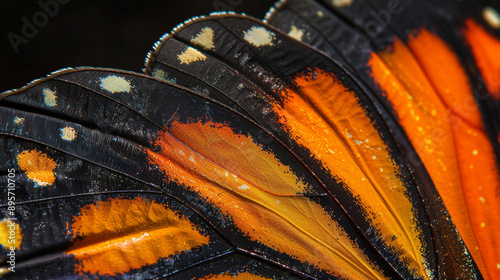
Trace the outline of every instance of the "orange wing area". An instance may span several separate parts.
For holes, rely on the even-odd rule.
[[[19,166],[26,174],[29,179],[35,182],[40,186],[50,185],[54,183],[55,179],[54,170],[57,166],[56,162],[45,154],[40,152],[36,150],[27,150],[19,154],[17,158]]]
[[[465,38],[471,49],[473,56],[490,93],[496,100],[500,100],[500,40],[499,40],[490,34],[480,25],[472,19],[467,19],[465,23],[465,27],[463,31]]]
[[[500,223],[500,206],[497,193],[500,186],[499,172],[493,148],[484,128],[478,108],[473,98],[473,91],[467,76],[458,59],[449,46],[436,35],[424,28],[410,37],[407,48],[403,42],[395,37],[393,45],[385,51],[372,55],[369,64],[375,82],[380,86],[391,103],[401,123],[432,178],[459,231],[481,271],[488,271],[493,279],[500,277],[497,265],[500,261],[500,255],[496,249],[500,246],[500,232],[493,230],[492,226]]]
[[[379,134],[376,128],[357,98],[330,73],[316,69],[312,72],[297,76],[294,81],[298,86],[299,92],[289,89],[285,92],[286,99],[283,106],[275,104],[274,108],[285,128],[299,144],[310,150],[326,169],[341,180],[359,200],[365,210],[368,217],[379,231],[382,237],[390,247],[396,248],[401,260],[418,276],[427,279],[431,273],[427,270],[427,264],[419,249],[422,245],[412,217],[412,205],[405,194],[405,186],[399,178],[398,167],[392,160],[389,149]]]
[[[72,227],[74,244],[65,253],[74,255],[77,264],[74,271],[78,274],[85,273],[114,276],[155,263],[161,258],[165,258],[186,251],[192,250],[210,242],[210,237],[200,233],[190,221],[162,204],[140,198],[130,199],[115,198],[104,201],[100,201],[83,207],[80,214],[74,217]]]
[[[198,192],[212,204],[217,206],[251,239],[338,276],[350,279],[381,279],[383,275],[345,234],[340,226],[325,211],[320,205],[306,197],[297,195],[308,187],[270,154],[252,141],[248,136],[237,134],[224,124],[209,122],[198,122],[186,124],[174,122],[168,132],[161,135],[155,143],[162,148],[158,153],[150,152],[151,161],[164,170],[168,178]],[[405,193],[406,187],[399,177],[398,168],[392,160],[389,149],[379,134],[376,127],[355,96],[329,73],[319,70],[305,74],[300,74],[294,79],[300,91],[290,88],[281,93],[286,96],[284,104],[273,104],[273,109],[279,117],[279,122],[297,143],[310,151],[323,167],[340,180],[358,198],[380,239],[397,252],[400,261],[406,265],[416,278],[431,279],[431,271],[420,249],[423,245],[413,217],[412,205]]]
[[[212,204],[219,208],[247,235],[253,240],[324,270],[339,276],[356,279],[362,278],[371,279],[382,278],[382,274],[347,236],[343,230],[320,205],[306,197],[296,195],[308,188],[302,182],[271,154],[253,142],[250,137],[236,133],[223,124],[213,122],[184,124],[175,122],[169,132],[160,136],[156,143],[162,148],[159,153],[149,152],[152,162],[158,165],[166,174],[168,178],[198,192]]]

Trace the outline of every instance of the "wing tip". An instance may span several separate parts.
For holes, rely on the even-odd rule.
[[[118,73],[133,73],[133,74],[153,79],[158,80],[156,78],[132,71],[101,67],[85,66],[80,66],[76,67],[67,67],[56,70],[51,72],[45,76],[33,80],[21,87],[16,89],[11,89],[0,93],[0,100],[8,96],[22,92],[32,87],[51,79],[64,75],[71,73],[82,71],[108,71]]]
[[[84,67],[66,67],[51,72],[45,76],[33,80],[27,83],[21,87],[14,89],[7,90],[3,92],[0,93],[0,100],[1,100],[6,97],[17,93],[25,90],[26,89],[36,85],[45,81],[52,77],[61,75],[78,69],[79,68],[86,68]]]
[[[146,56],[144,65],[143,72],[148,73],[152,72],[151,67],[159,51],[164,43],[170,38],[171,38],[186,26],[193,24],[197,22],[202,21],[227,17],[241,17],[248,18],[260,21],[262,20],[256,18],[252,16],[247,15],[244,13],[238,13],[231,11],[216,11],[218,12],[213,12],[207,15],[196,16],[184,21],[173,28],[171,31],[164,34],[153,44],[152,50],[148,52]]]
[[[272,19],[280,9],[281,9],[291,1],[289,0],[277,0],[274,5],[270,7],[270,8],[265,15],[262,21],[268,24],[269,24]]]

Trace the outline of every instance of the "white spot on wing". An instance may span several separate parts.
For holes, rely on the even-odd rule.
[[[187,47],[187,49],[182,53],[178,55],[178,58],[181,64],[190,64],[190,63],[198,61],[202,61],[206,59],[206,56],[196,49],[191,47]]]
[[[14,123],[20,125],[21,123],[22,125],[25,119],[23,118],[17,117],[17,115],[14,119]]]
[[[156,68],[155,67],[152,73],[153,77],[160,78],[160,79],[164,79],[165,75],[165,72],[163,70]]]
[[[257,47],[266,46],[274,46],[273,41],[275,38],[275,34],[266,29],[267,28],[257,26],[253,26],[253,27],[246,31],[244,31],[244,39],[249,43]]]
[[[345,131],[345,132],[348,138],[352,138],[352,135],[349,133],[348,132],[346,128]]]
[[[215,47],[213,37],[214,39],[214,32],[212,28],[208,27],[204,27],[196,36],[196,37],[191,40],[192,43],[202,47],[205,49],[209,50],[210,49],[214,49]]]
[[[251,188],[245,184],[242,185],[238,188],[241,190],[246,190]]]
[[[68,141],[72,141],[76,138],[77,134],[74,128],[66,126],[66,127],[60,129],[60,135],[62,139]]]
[[[51,90],[47,88],[44,88],[43,91],[44,99],[44,103],[48,106],[52,107],[57,105],[57,103],[56,98],[57,100],[56,92]]]
[[[482,13],[483,17],[488,24],[492,27],[496,29],[500,28],[500,15],[497,10],[489,6],[484,8]]]
[[[107,77],[103,78],[100,79],[100,87],[105,90],[111,93],[126,92],[130,92],[131,86],[129,81],[122,77],[114,75],[108,75]]]

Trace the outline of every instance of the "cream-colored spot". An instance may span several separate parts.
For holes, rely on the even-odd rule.
[[[497,264],[497,269],[500,269],[500,264]]]
[[[479,199],[483,205],[485,202],[485,198],[483,197],[479,197]]]
[[[191,40],[192,43],[202,47],[205,49],[209,50],[210,49],[214,49],[215,47],[213,37],[214,39],[214,33],[213,29],[209,27],[204,27],[196,36],[196,37]]]
[[[478,150],[473,150],[472,153],[475,157],[478,153]]]
[[[483,223],[485,222],[481,223],[481,228],[484,228],[485,227],[485,223]]]
[[[332,0],[332,4],[337,7],[341,7],[348,6],[354,1],[352,0]]]
[[[193,62],[200,61],[202,61],[206,59],[206,56],[196,49],[191,47],[187,47],[187,49],[182,53],[178,55],[178,58],[182,65],[183,64],[189,64]]]
[[[105,90],[112,93],[125,92],[130,92],[131,87],[130,82],[125,79],[125,78],[114,75],[110,75],[105,78],[101,78],[100,81],[100,87]]]
[[[352,136],[347,130],[346,128],[345,132],[348,138],[352,138]]]
[[[299,29],[295,26],[291,26],[291,30],[289,31],[288,35],[298,40],[299,41],[301,41],[304,34],[304,30],[300,29]]]
[[[17,115],[14,119],[14,123],[20,125],[18,124],[23,124],[23,123],[25,119],[23,118],[17,117]]]
[[[238,188],[241,190],[246,190],[250,188],[250,187],[245,184],[242,185]]]
[[[488,6],[484,8],[482,14],[485,21],[492,27],[496,29],[500,28],[500,15],[497,10],[489,6]]]
[[[323,11],[319,10],[318,10],[316,14],[318,17],[323,17],[324,15]]]
[[[249,43],[257,47],[266,46],[274,46],[273,41],[275,38],[275,34],[266,29],[267,28],[257,26],[253,26],[253,27],[246,31],[244,31],[244,39]]]
[[[155,67],[152,73],[152,76],[160,79],[164,79],[165,77],[165,72],[163,70],[156,68]]]
[[[56,92],[51,90],[47,88],[44,88],[43,91],[44,99],[44,103],[48,106],[52,107],[57,105],[57,103],[56,98],[57,100]]]
[[[62,139],[68,141],[72,141],[76,138],[77,134],[75,129],[72,127],[67,127],[69,126],[60,129],[60,135]]]

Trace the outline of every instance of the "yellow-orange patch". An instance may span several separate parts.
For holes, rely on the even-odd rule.
[[[220,208],[224,214],[228,215],[241,230],[253,240],[334,274],[348,278],[382,278],[382,274],[353,241],[348,238],[343,229],[319,204],[306,197],[294,195],[308,187],[285,165],[275,158],[272,154],[253,142],[251,137],[235,133],[226,125],[211,122],[184,124],[175,122],[169,132],[161,134],[155,143],[162,148],[158,153],[148,151],[151,160],[165,172],[168,180],[176,182],[197,192],[212,204]]]
[[[0,245],[4,246],[8,252],[12,246],[19,250],[21,246],[22,241],[22,237],[21,228],[19,224],[8,219],[4,219],[0,221]]]
[[[26,174],[29,179],[35,182],[41,186],[50,185],[54,183],[55,179],[54,170],[57,166],[56,162],[45,154],[36,150],[26,150],[17,156],[17,160],[20,167]]]
[[[115,198],[82,207],[80,215],[74,217],[72,228],[74,235],[74,245],[65,253],[74,255],[77,263],[75,269],[77,273],[86,273],[115,276],[147,265],[155,264],[160,258],[165,258],[169,256],[194,249],[210,242],[209,237],[200,233],[192,223],[183,216],[159,203],[140,198],[128,199]]]
[[[366,210],[366,214],[388,245],[396,249],[404,263],[419,276],[426,278],[430,275],[425,258],[420,251],[422,244],[414,224],[412,204],[405,194],[406,188],[399,179],[399,172],[390,155],[390,151],[356,96],[346,88],[331,74],[315,68],[314,72],[297,76],[295,82],[298,86],[298,91],[290,89],[285,93],[286,99],[283,106],[275,105],[275,112],[280,116],[282,125],[296,141],[311,152],[333,176],[340,178],[354,195],[358,196],[361,203]]]

